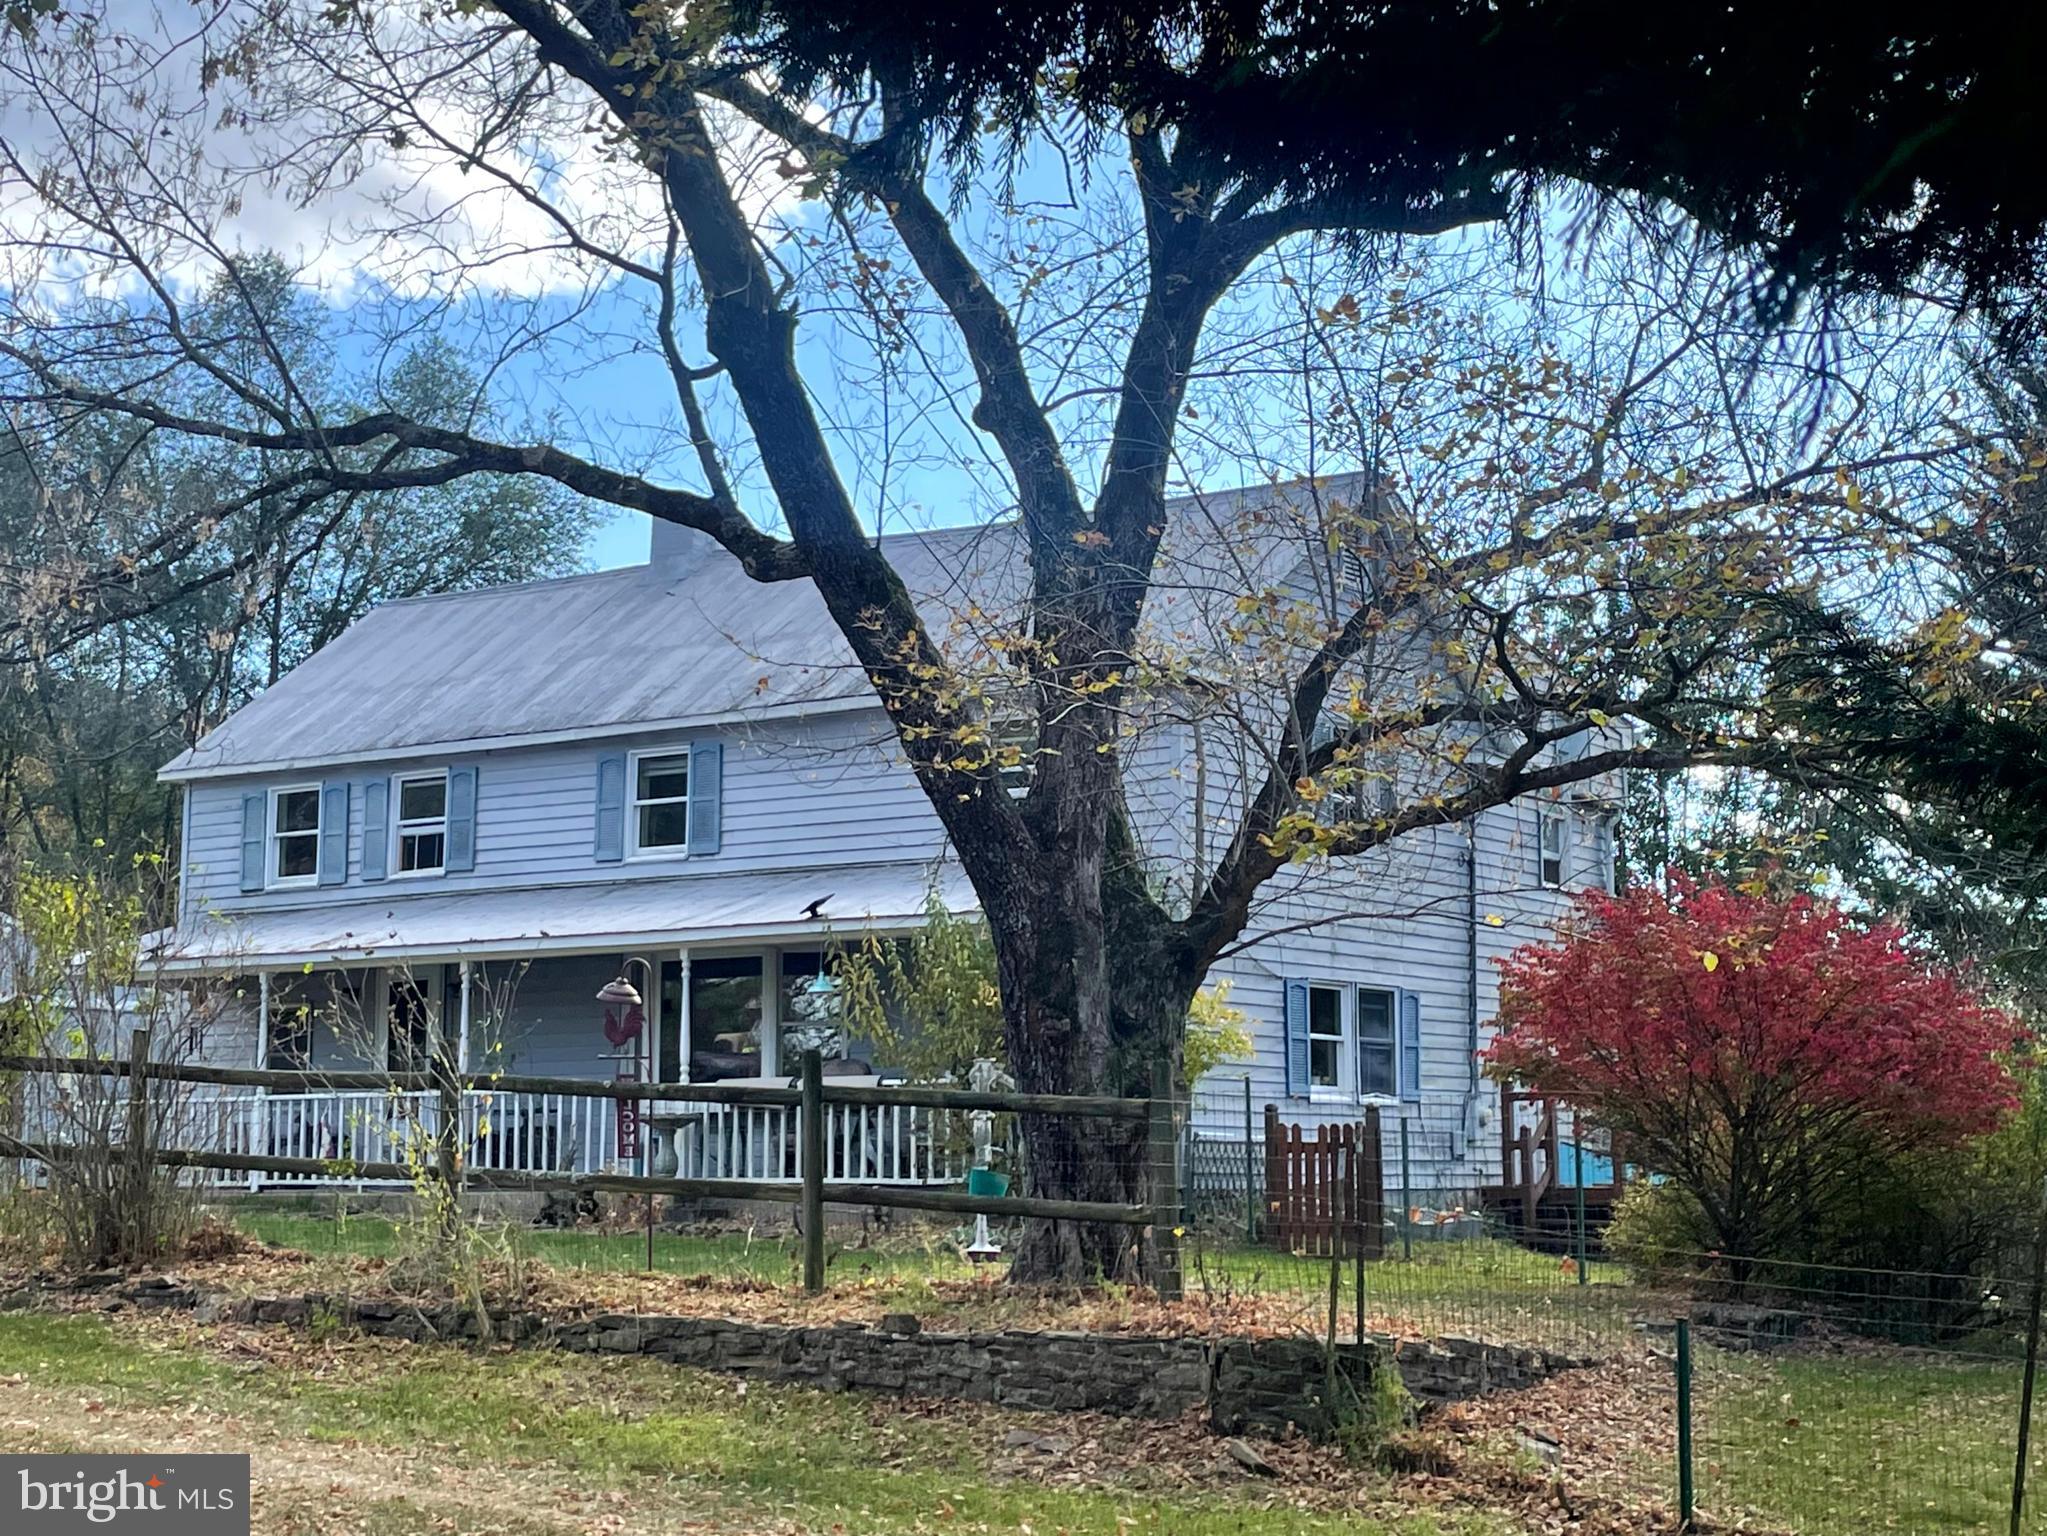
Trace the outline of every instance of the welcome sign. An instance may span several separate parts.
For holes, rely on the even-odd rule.
[[[249,1536],[250,1458],[245,1454],[203,1454],[168,1456],[136,1455],[0,1455],[0,1530],[11,1536]]]

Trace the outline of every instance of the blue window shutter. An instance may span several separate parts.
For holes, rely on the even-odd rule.
[[[267,835],[266,823],[268,799],[262,792],[243,795],[242,813],[240,889],[245,892],[261,891],[265,886]]]
[[[1399,994],[1399,1077],[1400,1097],[1407,1102],[1419,1102],[1421,1098],[1421,1031],[1419,994],[1403,989]]]
[[[722,791],[722,744],[715,741],[692,743],[689,761],[687,832],[687,852],[692,855],[717,854],[721,847]]]
[[[452,767],[448,773],[446,808],[446,834],[444,846],[444,869],[449,872],[464,873],[475,869],[475,828],[477,797],[478,770],[474,764]]]
[[[1286,1091],[1289,1097],[1305,1097],[1309,1091],[1310,1073],[1308,984],[1304,981],[1286,981],[1284,990]]]
[[[380,881],[386,879],[389,838],[389,803],[390,781],[380,777],[367,780],[363,786],[364,822],[361,862],[361,876],[366,881]]]
[[[348,781],[326,781],[321,787],[320,831],[317,861],[318,883],[322,885],[343,885],[347,878],[348,823],[350,798]]]
[[[626,756],[621,753],[600,756],[597,761],[596,775],[594,858],[602,862],[615,862],[623,859],[626,777]]]

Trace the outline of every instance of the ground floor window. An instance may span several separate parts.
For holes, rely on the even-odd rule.
[[[312,972],[271,973],[262,991],[267,995],[267,1013],[263,1022],[263,1066],[271,1071],[311,1071],[317,1060],[328,1066],[343,1063],[369,1067],[376,1062],[374,1013],[364,1011],[364,979],[369,973],[360,969]]]
[[[432,1060],[435,1031],[433,990],[424,978],[393,977],[388,988],[385,1043],[386,1069],[394,1073],[418,1073],[428,1071]]]
[[[1332,986],[1311,985],[1308,990],[1308,1027],[1310,1082],[1313,1088],[1340,1091],[1343,1087],[1344,1037],[1342,990]]]
[[[658,1077],[661,1082],[701,1082],[763,1075],[762,1036],[764,970],[760,955],[698,958],[689,961],[687,987],[681,960],[663,961],[660,973],[658,1037]]]
[[[1392,990],[1360,986],[1356,991],[1356,1024],[1359,1070],[1359,1092],[1364,1096],[1394,1097],[1398,1090],[1396,999]]]
[[[1413,1060],[1404,1058],[1401,1043],[1401,994],[1397,988],[1326,981],[1298,980],[1287,983],[1287,1027],[1289,1034],[1289,1092],[1323,1099],[1392,1100],[1401,1096],[1404,1079],[1416,1075]],[[1299,1078],[1297,1062],[1305,1065],[1305,1083]]]
[[[274,991],[270,999],[264,1066],[267,1070],[304,1071],[311,1068],[314,1013],[313,1005],[289,993]]]

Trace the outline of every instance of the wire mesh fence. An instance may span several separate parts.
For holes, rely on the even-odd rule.
[[[907,1311],[933,1331],[1037,1330],[1194,1340],[1218,1382],[1231,1379],[1253,1422],[1361,1435],[1379,1455],[1391,1437],[1456,1434],[1463,1463],[1538,1473],[1581,1495],[1675,1507],[1685,1483],[1700,1519],[1732,1527],[1818,1534],[2012,1530],[2033,1277],[1836,1267],[1677,1251],[1620,1263],[1602,1241],[1622,1172],[1594,1138],[1563,1126],[1550,1139],[1572,1153],[1532,1196],[1508,1152],[1528,1124],[1474,1137],[1401,1111],[1357,1116],[1321,1162],[1275,1157],[1275,1136],[1296,1134],[1238,1092],[1233,1123],[1189,1103],[1162,1137],[1160,1116],[1091,1122],[1085,1135],[1047,1135],[1022,1112],[995,1117],[968,1159],[1011,1189],[1071,1200],[1159,1201],[1159,1221],[1148,1227],[831,1202],[824,1211],[824,1288],[805,1294],[805,1208],[795,1199],[572,1190],[485,1192],[463,1214],[462,1258],[491,1294],[540,1307],[649,1314],[712,1314],[775,1322],[864,1321]],[[243,1283],[339,1294],[448,1283],[446,1233],[415,1187],[350,1183],[339,1173],[322,1187],[203,1190],[215,1220],[256,1242]],[[1315,1208],[1356,1242],[1277,1222],[1275,1179],[1354,1179],[1366,1170],[1379,1186]],[[2047,1532],[2047,1505],[2028,1497],[2016,1530]],[[968,1182],[949,1172],[929,1188],[957,1196]],[[2036,1442],[2023,1471],[2041,1473]]]

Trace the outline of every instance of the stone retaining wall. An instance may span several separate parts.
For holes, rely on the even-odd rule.
[[[1045,1331],[950,1333],[924,1330],[911,1315],[891,1315],[880,1325],[787,1326],[688,1316],[612,1314],[569,1319],[512,1311],[492,1316],[492,1336],[511,1343],[591,1354],[643,1356],[685,1366],[830,1390],[949,1398],[1035,1411],[1083,1411],[1170,1420],[1200,1408],[1221,1433],[1327,1437],[1361,1404],[1373,1402],[1373,1375],[1390,1354],[1408,1390],[1427,1405],[1528,1385],[1586,1361],[1460,1339],[1340,1344],[1333,1370],[1320,1342],[1295,1337],[1214,1339]],[[244,1298],[196,1290],[166,1276],[133,1281],[104,1276],[105,1306],[191,1310],[197,1319],[310,1328],[317,1323],[417,1341],[474,1341],[480,1336],[474,1311],[458,1305],[307,1295]],[[0,1307],[35,1305],[33,1289],[0,1296]]]

